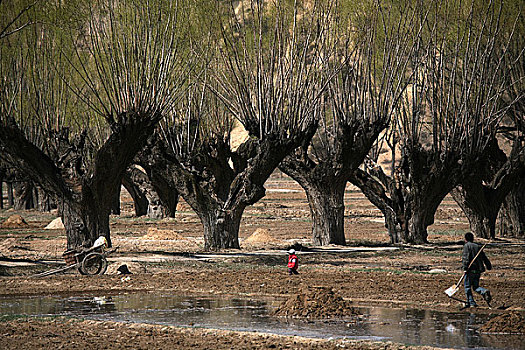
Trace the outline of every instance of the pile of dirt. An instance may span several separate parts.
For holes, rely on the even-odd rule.
[[[520,313],[511,311],[497,316],[492,318],[478,330],[481,332],[486,333],[525,334],[525,320]]]
[[[332,288],[326,287],[306,287],[301,293],[294,295],[283,301],[275,312],[275,316],[302,317],[316,319],[339,318],[356,314],[355,309],[351,307],[351,302],[344,299],[335,293]]]
[[[59,229],[65,229],[65,228],[60,217],[58,217],[49,223],[44,229],[50,230]]]
[[[173,230],[164,229],[160,229],[153,227],[149,228],[148,227],[147,234],[141,237],[144,239],[161,240],[185,240],[186,238],[182,236]]]
[[[19,215],[13,215],[6,219],[0,226],[2,228],[19,228],[28,226],[27,222]]]
[[[244,242],[249,243],[273,243],[278,241],[273,237],[272,237],[267,229],[259,228],[258,229],[254,231],[254,233],[245,239]]]

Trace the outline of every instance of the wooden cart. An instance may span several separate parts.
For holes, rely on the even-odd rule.
[[[66,263],[66,266],[60,268],[34,275],[34,277],[42,277],[66,271],[75,268],[83,275],[101,275],[105,273],[108,265],[107,258],[108,255],[116,251],[117,248],[109,251],[104,250],[103,246],[97,246],[99,247],[84,248],[80,250],[78,249],[70,249],[63,253],[63,257]]]

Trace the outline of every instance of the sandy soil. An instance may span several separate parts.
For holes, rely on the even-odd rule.
[[[202,228],[198,219],[185,203],[181,203],[175,219],[154,220],[133,217],[131,199],[123,192],[121,216],[111,218],[113,245],[120,247],[111,257],[109,273],[122,264],[127,264],[133,274],[127,280],[118,275],[84,276],[74,272],[42,278],[30,277],[35,273],[52,269],[62,262],[61,255],[65,248],[65,233],[61,230],[44,230],[45,226],[56,217],[56,213],[21,212],[10,210],[0,211],[0,223],[15,214],[21,215],[28,224],[22,227],[0,228],[0,296],[33,295],[111,295],[136,292],[187,294],[224,294],[254,298],[268,296],[285,299],[313,286],[329,288],[346,300],[359,305],[390,305],[456,311],[461,304],[447,298],[443,292],[461,277],[460,263],[461,245],[464,233],[468,230],[468,222],[452,199],[447,197],[437,212],[435,224],[429,228],[430,244],[423,246],[403,246],[387,250],[389,241],[380,213],[357,191],[349,186],[345,195],[346,209],[345,225],[348,247],[330,247],[322,249],[311,246],[309,212],[305,195],[297,185],[286,178],[274,177],[267,187],[267,195],[262,201],[247,209],[240,228],[241,251],[228,251],[217,254],[203,252]],[[26,341],[40,348],[80,348],[91,342],[115,348],[158,348],[167,344],[179,344],[174,348],[224,348],[232,349],[255,348],[299,348],[306,349],[346,347],[367,349],[396,348],[400,345],[363,342],[341,343],[242,333],[233,336],[227,332],[140,325],[136,326],[94,322],[90,327],[93,333],[74,338],[76,343],[72,344],[70,336],[80,329],[73,320],[32,320],[0,321],[0,332],[10,348],[17,348]],[[484,274],[481,283],[492,291],[494,306],[505,310],[479,308],[474,312],[524,312],[525,246],[523,240],[497,240],[485,250],[494,265],[493,270]],[[287,276],[285,249],[294,244],[304,246],[308,251],[299,252],[300,267],[298,276]],[[479,295],[478,304],[484,305]],[[456,296],[463,298],[462,290]]]

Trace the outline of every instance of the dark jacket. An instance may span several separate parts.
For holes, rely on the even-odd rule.
[[[466,271],[469,265],[481,248],[477,243],[467,241],[463,248],[462,260],[463,270]],[[482,251],[476,259],[468,271],[475,273],[481,273],[485,271],[485,266],[488,271],[492,269],[491,263],[483,251]]]

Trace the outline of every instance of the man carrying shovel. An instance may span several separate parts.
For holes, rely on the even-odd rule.
[[[464,273],[464,284],[467,301],[465,307],[478,307],[473,297],[473,290],[482,296],[489,306],[492,299],[490,291],[484,288],[479,285],[480,278],[485,269],[489,270],[493,269],[491,263],[483,251],[484,246],[480,247],[478,244],[474,243],[474,236],[471,232],[465,233],[465,244],[463,248],[462,262]]]

